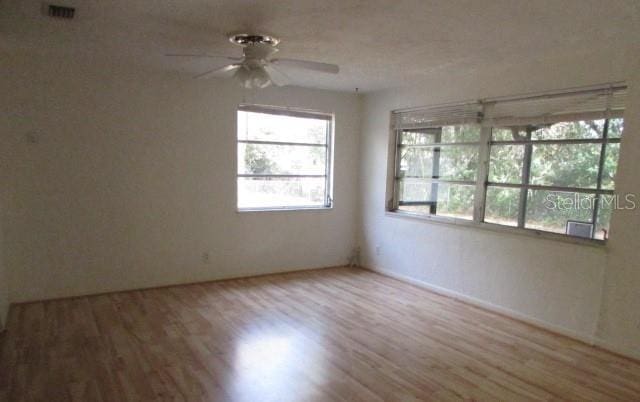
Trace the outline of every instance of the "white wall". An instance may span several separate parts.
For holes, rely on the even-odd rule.
[[[593,340],[628,354],[640,355],[640,267],[637,261],[640,239],[636,236],[640,215],[638,210],[614,216],[610,244],[606,247],[597,247],[495,232],[477,228],[461,227],[385,215],[385,195],[389,139],[389,114],[394,109],[595,84],[625,79],[640,86],[640,77],[630,77],[638,60],[629,57],[638,53],[613,50],[609,53],[586,54],[523,65],[481,67],[467,74],[443,71],[428,84],[402,90],[391,90],[367,95],[364,100],[361,166],[361,220],[360,241],[364,265],[412,280],[589,341]],[[638,88],[633,88],[635,99],[629,103],[626,114],[627,121],[618,181],[618,190],[640,192],[636,161],[640,156]],[[602,294],[605,281],[607,285],[603,304]],[[602,314],[602,327],[598,322]]]
[[[245,93],[231,81],[214,80],[204,81],[168,73],[138,72],[100,61],[76,59],[39,59],[13,55],[6,74],[0,79],[7,115],[1,118],[2,147],[10,152],[3,174],[9,193],[4,217],[6,261],[9,275],[11,303],[32,300],[345,264],[356,241],[356,204],[360,100],[353,94],[294,88],[274,89]],[[236,106],[242,101],[314,109],[336,113],[334,209],[321,211],[237,213],[235,199]],[[202,262],[202,252],[210,252],[210,263]],[[26,140],[30,134],[38,143]]]
[[[9,308],[9,296],[8,279],[5,261],[4,257],[3,242],[3,226],[0,219],[0,330],[2,330],[7,321],[6,321]],[[3,206],[0,201],[0,211]]]
[[[618,210],[612,217],[612,227],[615,231],[609,242],[609,254],[599,326],[597,335],[599,340],[605,345],[623,352],[633,350],[640,356],[640,209],[634,210]],[[625,116],[625,135],[622,140],[620,161],[616,181],[617,193],[622,194],[636,194],[636,202],[640,203],[640,177],[638,167],[640,156],[640,65],[637,65],[632,76],[633,88]]]
[[[0,128],[0,331],[4,328],[6,321],[9,308],[9,291],[7,270],[5,256],[4,230],[5,226],[6,198],[9,192],[6,173],[7,169],[7,160],[10,153],[2,139],[6,134]],[[7,55],[0,52],[0,71],[7,71]],[[0,93],[4,94],[5,99],[8,94],[2,90],[6,89],[0,83]],[[3,114],[0,114],[0,118],[4,118]]]

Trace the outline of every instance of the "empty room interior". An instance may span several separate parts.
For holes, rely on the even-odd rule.
[[[422,401],[640,401],[640,3],[636,0],[366,0],[194,0],[190,1],[0,0],[0,401]]]

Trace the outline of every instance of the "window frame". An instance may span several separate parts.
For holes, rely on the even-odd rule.
[[[333,192],[333,180],[334,168],[333,167],[335,114],[321,111],[279,106],[241,103],[236,109],[235,169],[236,173],[235,182],[235,199],[236,211],[240,213],[249,212],[269,212],[286,211],[293,212],[297,211],[332,210],[334,205]],[[311,147],[322,147],[326,148],[324,174],[320,175],[316,174],[248,174],[239,172],[239,144],[273,145]],[[324,178],[324,204],[318,205],[267,206],[263,207],[239,207],[239,178],[256,178]],[[302,118],[311,118],[326,121],[325,143],[315,143],[286,141],[242,140],[238,138],[238,119],[240,111]]]
[[[454,147],[469,147],[478,149],[479,164],[481,155],[482,133],[483,128],[481,126],[481,135],[478,141],[456,142],[440,142],[443,127],[448,126],[455,126],[453,123],[448,125],[432,126],[426,126],[415,130],[441,130],[437,135],[437,142],[426,144],[411,145],[409,144],[402,144],[400,139],[404,131],[411,131],[403,129],[395,130],[394,149],[393,197],[392,201],[394,210],[399,212],[420,215],[425,215],[442,218],[453,219],[458,219],[462,221],[470,221],[469,219],[457,218],[434,214],[433,212],[428,214],[414,213],[398,210],[402,203],[399,196],[399,183],[401,180],[412,179],[423,180],[432,184],[447,184],[467,186],[477,186],[478,172],[476,170],[476,180],[466,180],[444,179],[439,177],[409,178],[400,176],[401,161],[400,152],[402,148],[431,148],[435,152],[440,152],[441,148]],[[475,195],[474,198],[474,212],[471,220],[475,219]],[[435,209],[432,205],[431,210]]]
[[[385,207],[385,215],[393,217],[422,220],[432,222],[467,227],[477,227],[493,231],[556,240],[570,243],[597,246],[606,245],[607,239],[586,238],[521,226],[516,227],[494,223],[485,222],[486,197],[488,188],[523,188],[524,196],[519,198],[518,225],[525,216],[528,189],[538,189],[552,191],[580,192],[597,196],[615,194],[615,189],[602,189],[602,180],[606,145],[622,142],[620,137],[610,138],[604,130],[600,138],[546,140],[526,140],[530,145],[525,145],[525,149],[529,148],[529,159],[527,164],[523,157],[523,173],[526,168],[530,174],[531,161],[531,151],[534,144],[589,143],[601,144],[596,188],[583,189],[578,187],[546,186],[529,184],[530,175],[526,184],[496,183],[489,182],[490,154],[492,145],[525,144],[521,141],[492,141],[492,129],[502,127],[490,119],[484,120],[486,110],[491,108],[492,104],[503,100],[524,99],[571,94],[573,90],[565,90],[529,95],[497,98],[446,104],[432,107],[392,110],[390,114],[389,161],[387,172],[387,201]],[[477,122],[481,127],[478,164],[475,187],[473,220],[400,210],[398,182],[400,138],[403,131],[407,131],[455,125],[469,124],[468,121],[445,120],[438,124],[426,124],[413,127],[395,127],[394,121],[399,113],[466,105],[479,104],[483,110],[479,113]],[[623,112],[611,114],[606,109],[604,117],[592,118],[583,115],[569,116],[552,119],[545,123],[554,123],[587,120],[605,120],[605,126],[608,131],[609,119],[624,118]],[[626,89],[624,82],[579,89],[577,91],[588,91],[605,88]],[[595,201],[593,216],[597,216],[599,202]],[[592,218],[594,232],[597,226],[597,218]]]
[[[517,224],[517,228],[526,230],[539,230],[526,227],[526,215],[529,190],[539,190],[553,192],[582,193],[595,196],[591,219],[592,231],[595,232],[598,221],[599,202],[601,195],[615,195],[615,189],[602,189],[602,183],[607,144],[620,144],[621,137],[608,137],[610,120],[619,117],[608,117],[600,120],[604,120],[602,136],[597,138],[565,139],[551,139],[535,140],[531,138],[531,131],[527,131],[527,138],[520,140],[500,140],[496,141],[490,140],[489,145],[489,155],[494,145],[524,145],[524,152],[522,164],[522,175],[521,184],[493,182],[489,181],[488,172],[485,182],[485,198],[484,203],[486,207],[486,193],[489,188],[511,188],[520,190]],[[553,144],[561,145],[582,144],[600,144],[595,188],[531,184],[531,169],[534,145],[550,145]],[[484,223],[506,226],[484,221],[485,215],[481,217]],[[584,120],[567,120],[566,122],[586,121]],[[570,237],[577,237],[564,234],[558,234]],[[539,231],[547,233],[556,233],[540,230]],[[602,240],[591,237],[591,240]]]

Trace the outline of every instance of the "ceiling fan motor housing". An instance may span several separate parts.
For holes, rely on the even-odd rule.
[[[237,34],[229,37],[229,40],[233,43],[238,45],[245,46],[257,44],[260,44],[272,46],[276,46],[280,41],[280,40],[272,36],[267,35],[245,34]]]

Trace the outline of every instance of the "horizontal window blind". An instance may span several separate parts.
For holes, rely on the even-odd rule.
[[[332,121],[332,115],[317,112],[280,107],[242,104],[238,106],[238,110],[241,111],[257,113],[263,113],[275,115],[279,115],[302,118],[307,118],[321,120]]]
[[[626,95],[626,86],[580,90],[527,97],[490,101],[485,102],[485,118],[482,124],[494,126],[507,126],[546,123],[553,123],[562,121],[591,120],[616,117],[622,117]]]
[[[610,85],[561,91],[536,95],[527,95],[516,97],[488,99],[479,101],[395,111],[392,114],[392,128],[398,130],[406,130],[451,125],[480,123],[486,126],[508,126],[547,123],[553,123],[563,121],[590,120],[607,118],[622,117],[626,98],[627,90],[626,86],[621,84]]]
[[[394,112],[392,116],[392,124],[394,129],[413,129],[444,126],[448,125],[469,124],[478,123],[482,116],[482,104],[475,102],[471,103],[464,103],[432,107],[403,111]]]

